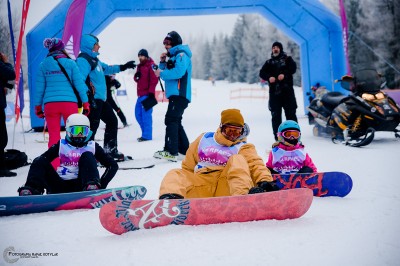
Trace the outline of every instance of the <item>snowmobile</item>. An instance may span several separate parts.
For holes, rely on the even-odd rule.
[[[330,136],[334,143],[342,143],[349,146],[358,147],[365,146],[371,143],[374,138],[375,131],[390,131],[394,132],[396,138],[400,138],[399,129],[396,129],[400,122],[400,107],[394,100],[381,90],[385,83],[382,83],[381,75],[374,69],[365,69],[356,71],[354,76],[345,75],[341,79],[334,82],[340,82],[341,87],[351,92],[348,96],[338,92],[326,92],[312,100],[308,109],[314,119],[310,119],[310,124],[314,124],[313,132],[314,136]]]

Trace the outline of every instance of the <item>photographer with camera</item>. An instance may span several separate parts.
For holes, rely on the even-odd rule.
[[[182,125],[182,117],[184,112],[191,100],[191,80],[192,64],[191,60],[192,54],[188,45],[183,45],[181,36],[176,31],[171,31],[166,36],[163,42],[167,53],[161,53],[159,68],[154,70],[155,75],[165,81],[165,88],[166,96],[169,100],[168,107],[165,118],[166,132],[164,149],[155,153],[154,158],[164,159],[177,162],[179,154],[185,155],[189,145],[189,141]],[[167,61],[167,56],[170,59]]]
[[[261,79],[268,81],[269,85],[269,110],[271,111],[273,132],[276,142],[277,138],[278,127],[282,122],[282,108],[284,109],[286,120],[292,120],[297,122],[297,118],[296,113],[297,105],[293,87],[293,75],[296,71],[297,66],[292,57],[287,55],[283,50],[283,45],[279,42],[273,42],[272,49],[271,58],[267,60],[261,69],[259,75]]]
[[[104,150],[117,161],[123,161],[127,158],[123,154],[119,152],[117,146],[118,124],[118,120],[111,107],[106,100],[107,98],[107,88],[105,79],[105,75],[115,74],[128,69],[134,69],[136,66],[134,61],[129,61],[122,65],[109,65],[103,62],[98,59],[99,51],[100,47],[99,40],[96,36],[90,34],[86,34],[81,36],[81,44],[80,46],[81,52],[76,60],[82,76],[89,88],[93,90],[94,103],[91,107],[90,113],[88,117],[90,121],[90,127],[93,133],[91,139],[93,141],[101,120],[106,124],[104,136]]]
[[[4,151],[8,141],[8,136],[6,126],[6,118],[5,109],[7,105],[6,98],[7,88],[11,89],[14,87],[7,81],[15,80],[16,76],[13,66],[8,62],[8,57],[4,53],[0,52],[0,90],[1,88],[0,97],[0,108],[2,109],[0,112],[0,177],[9,177],[18,175],[14,172],[9,171],[6,167],[5,162],[5,153]]]

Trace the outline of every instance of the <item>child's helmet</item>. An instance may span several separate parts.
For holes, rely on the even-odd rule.
[[[288,121],[284,121],[279,127],[277,133],[278,141],[285,144],[286,145],[293,146],[300,142],[301,136],[301,132],[300,127],[296,121],[290,120],[286,120]]]
[[[92,134],[90,130],[90,123],[88,118],[84,115],[76,113],[69,116],[66,122],[66,139],[68,143],[74,146],[78,147],[82,147],[86,145],[90,138]]]

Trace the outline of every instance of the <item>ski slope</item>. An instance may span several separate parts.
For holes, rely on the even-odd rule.
[[[299,122],[302,129],[302,140],[319,171],[343,171],[352,176],[354,185],[351,193],[345,198],[314,198],[311,208],[304,216],[296,220],[266,221],[199,226],[172,226],[132,232],[119,236],[110,234],[101,225],[98,218],[98,210],[63,211],[7,217],[0,217],[0,251],[11,250],[15,253],[41,253],[36,259],[4,255],[0,260],[0,265],[9,265],[4,258],[19,259],[12,265],[234,265],[399,265],[400,257],[400,194],[400,159],[400,141],[391,133],[377,132],[374,141],[368,147],[356,148],[333,144],[330,140],[312,136],[312,129],[303,113],[302,93],[301,88],[296,88]],[[209,81],[192,80],[193,100],[184,114],[183,124],[191,142],[202,132],[216,130],[219,124],[220,112],[227,108],[240,108],[251,129],[248,141],[255,144],[259,154],[265,161],[273,140],[270,116],[265,98],[244,98],[245,93],[235,99],[231,99],[231,92],[240,88],[261,88],[256,84],[246,84],[218,82],[213,87]],[[137,143],[136,138],[140,137],[140,129],[134,118],[134,105],[136,101],[136,93],[132,76],[128,73],[117,76],[129,94],[117,98],[131,126],[118,131],[119,151],[138,159],[150,158],[154,152],[163,148],[165,127],[164,120],[167,104],[162,102],[153,109],[153,141]],[[179,163],[158,164],[152,169],[120,171],[108,186],[143,185],[148,189],[147,199],[157,199],[159,186],[164,175],[169,169],[179,167]],[[25,151],[32,160],[47,148],[47,144],[36,142],[43,139],[43,133],[23,133],[20,122],[15,128],[15,148]],[[18,177],[0,178],[0,196],[16,195],[18,187],[24,184],[29,167],[17,168]],[[14,122],[7,123],[9,135],[9,149],[13,140]],[[102,139],[104,125],[100,125],[96,138]],[[30,129],[29,119],[23,118],[24,130]],[[23,117],[29,113],[26,105]],[[261,91],[252,96],[264,95]],[[43,253],[54,253],[47,256]]]

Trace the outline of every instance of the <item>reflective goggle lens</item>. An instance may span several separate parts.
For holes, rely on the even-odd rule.
[[[223,125],[222,128],[223,133],[225,133],[227,135],[235,135],[233,136],[237,135],[237,136],[241,135],[243,128],[244,127],[229,125]]]
[[[68,131],[71,135],[76,136],[80,136],[78,135],[84,136],[88,136],[90,130],[88,126],[72,126],[68,128]]]
[[[281,132],[281,136],[285,137],[283,138],[292,139],[290,138],[294,139],[298,139],[301,135],[300,131],[294,130],[288,130]]]

